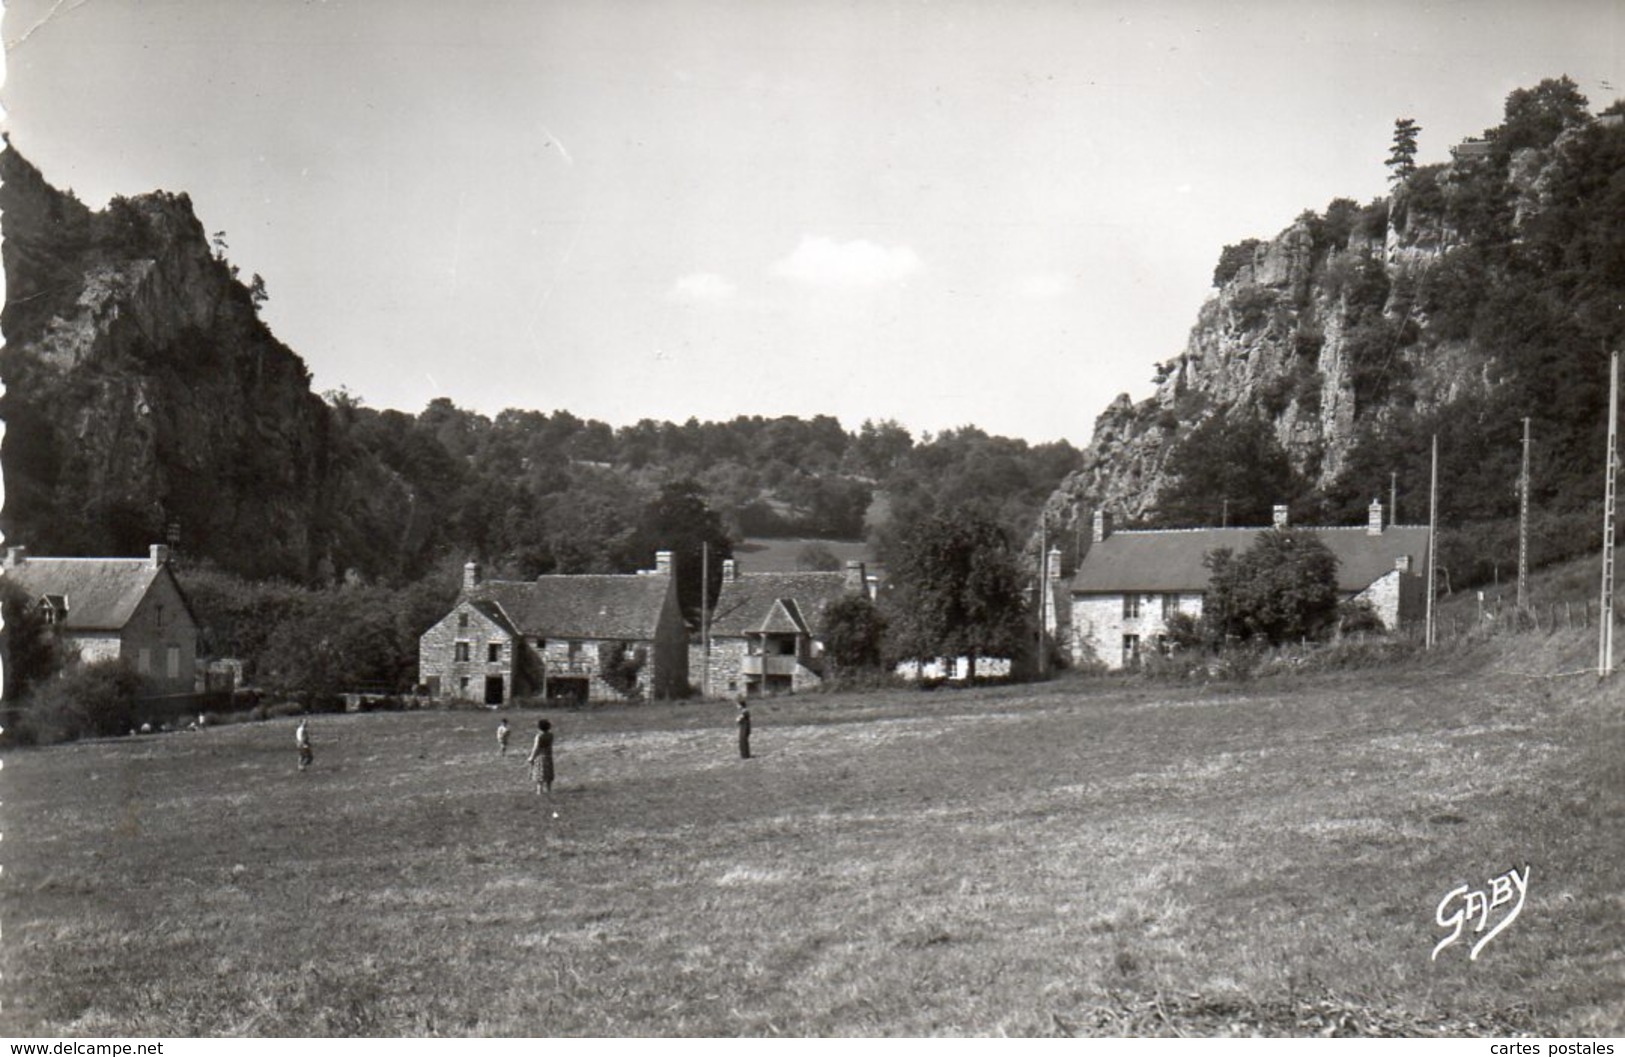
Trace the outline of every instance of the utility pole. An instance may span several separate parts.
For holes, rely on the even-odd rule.
[[[1428,577],[1426,603],[1425,632],[1425,647],[1430,650],[1435,642],[1434,596],[1436,589],[1436,542],[1438,463],[1438,450],[1437,435],[1433,434],[1431,449],[1431,459],[1427,572]]]
[[[1520,510],[1517,586],[1517,610],[1520,617],[1527,604],[1528,544],[1529,497],[1530,489],[1530,417],[1523,417],[1523,436],[1522,463],[1519,488]]]
[[[701,592],[702,616],[702,699],[708,699],[710,695],[710,659],[709,612],[710,608],[709,589],[709,541],[702,541],[702,575]]]
[[[1618,410],[1619,354],[1616,349],[1611,355],[1610,370],[1610,389],[1604,508],[1601,599],[1598,675],[1605,678],[1613,672],[1614,563],[1616,498]]]
[[[1397,490],[1397,471],[1391,471],[1389,515],[1389,523],[1390,527],[1394,526],[1398,524]]]
[[[1041,514],[1040,529],[1040,545],[1038,555],[1038,593],[1039,606],[1037,636],[1037,671],[1041,678],[1046,672],[1046,639],[1048,608],[1049,602],[1047,526]]]

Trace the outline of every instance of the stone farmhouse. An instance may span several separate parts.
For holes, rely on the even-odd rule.
[[[1200,617],[1210,575],[1203,558],[1222,547],[1239,553],[1251,545],[1262,528],[1215,528],[1112,532],[1110,514],[1095,513],[1091,545],[1070,584],[1071,627],[1069,641],[1074,664],[1100,663],[1113,670],[1134,664],[1146,652],[1160,647],[1170,618],[1178,612]],[[1428,527],[1385,525],[1381,503],[1373,500],[1363,527],[1304,527],[1329,548],[1338,561],[1337,586],[1344,600],[1368,600],[1386,628],[1395,631],[1421,618],[1425,609],[1425,579],[1422,573],[1428,545]],[[1275,527],[1287,527],[1286,507],[1275,507]]]
[[[533,581],[482,581],[477,563],[465,565],[463,589],[451,611],[421,636],[419,647],[419,684],[429,697],[501,705],[517,697],[539,697],[549,701],[596,702],[678,698],[687,692],[687,633],[678,605],[670,551],[658,552],[655,569],[632,575],[544,575]]]
[[[709,669],[702,643],[692,648],[691,663],[698,671],[709,673],[704,688],[711,696],[758,695],[789,693],[818,686],[825,676],[824,617],[828,606],[845,596],[870,593],[870,585],[862,561],[847,561],[844,572],[741,572],[735,560],[724,560],[722,582],[710,622]]]
[[[193,692],[197,664],[198,623],[170,568],[168,546],[152,545],[147,558],[73,558],[29,556],[25,547],[8,547],[0,577],[21,587],[55,629],[68,657],[84,663],[116,659],[127,660],[142,678],[144,692],[155,696]]]

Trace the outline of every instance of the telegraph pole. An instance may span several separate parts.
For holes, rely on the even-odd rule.
[[[702,575],[701,592],[702,614],[702,698],[709,698],[710,682],[710,653],[709,618],[710,605],[709,594],[709,541],[702,541]]]
[[[1611,355],[1610,372],[1610,390],[1604,507],[1600,630],[1598,671],[1599,677],[1606,677],[1613,672],[1614,563],[1616,498],[1618,410],[1619,354],[1616,349]]]
[[[1428,581],[1426,598],[1425,643],[1426,649],[1431,649],[1435,642],[1434,599],[1436,588],[1436,542],[1438,463],[1438,451],[1437,434],[1432,437],[1431,460],[1427,570]]]
[[[1523,417],[1523,430],[1522,464],[1519,487],[1520,505],[1517,590],[1517,611],[1520,618],[1527,605],[1528,545],[1529,496],[1530,490],[1530,417]]]
[[[1398,524],[1397,490],[1397,471],[1391,471],[1390,497],[1389,514],[1389,525],[1393,526]]]
[[[1037,671],[1041,678],[1046,672],[1046,639],[1049,596],[1047,538],[1047,526],[1041,514],[1040,531],[1040,544],[1038,558],[1038,591],[1039,607],[1037,637]]]

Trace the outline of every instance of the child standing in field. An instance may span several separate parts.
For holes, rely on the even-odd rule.
[[[313,763],[313,751],[308,729],[308,719],[302,717],[296,729],[296,745],[298,749],[299,756],[298,771],[303,772]]]
[[[743,759],[749,759],[751,755],[750,749],[751,718],[745,696],[742,694],[738,700],[738,714],[737,718],[739,755]]]
[[[527,762],[530,764],[538,795],[550,791],[554,779],[553,740],[550,722],[544,719],[538,721],[538,730]]]
[[[499,755],[505,755],[508,749],[510,730],[506,717],[502,717],[497,728],[497,737],[499,748]]]

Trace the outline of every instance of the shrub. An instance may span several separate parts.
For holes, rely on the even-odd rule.
[[[1338,608],[1338,625],[1340,634],[1345,635],[1364,633],[1379,633],[1386,630],[1385,625],[1368,599],[1349,599],[1340,604]]]
[[[628,641],[601,642],[598,647],[600,676],[606,684],[627,699],[636,700],[642,696],[639,676],[647,661],[647,648],[643,646],[634,646]]]
[[[1250,238],[1237,244],[1225,246],[1221,252],[1220,257],[1213,274],[1213,286],[1222,287],[1238,274],[1241,268],[1252,263],[1257,249],[1262,245],[1260,239]]]
[[[29,734],[37,743],[46,744],[92,737],[124,735],[137,726],[135,700],[140,688],[140,678],[125,661],[95,662],[70,668],[60,677],[38,685],[27,701],[25,716]]]

